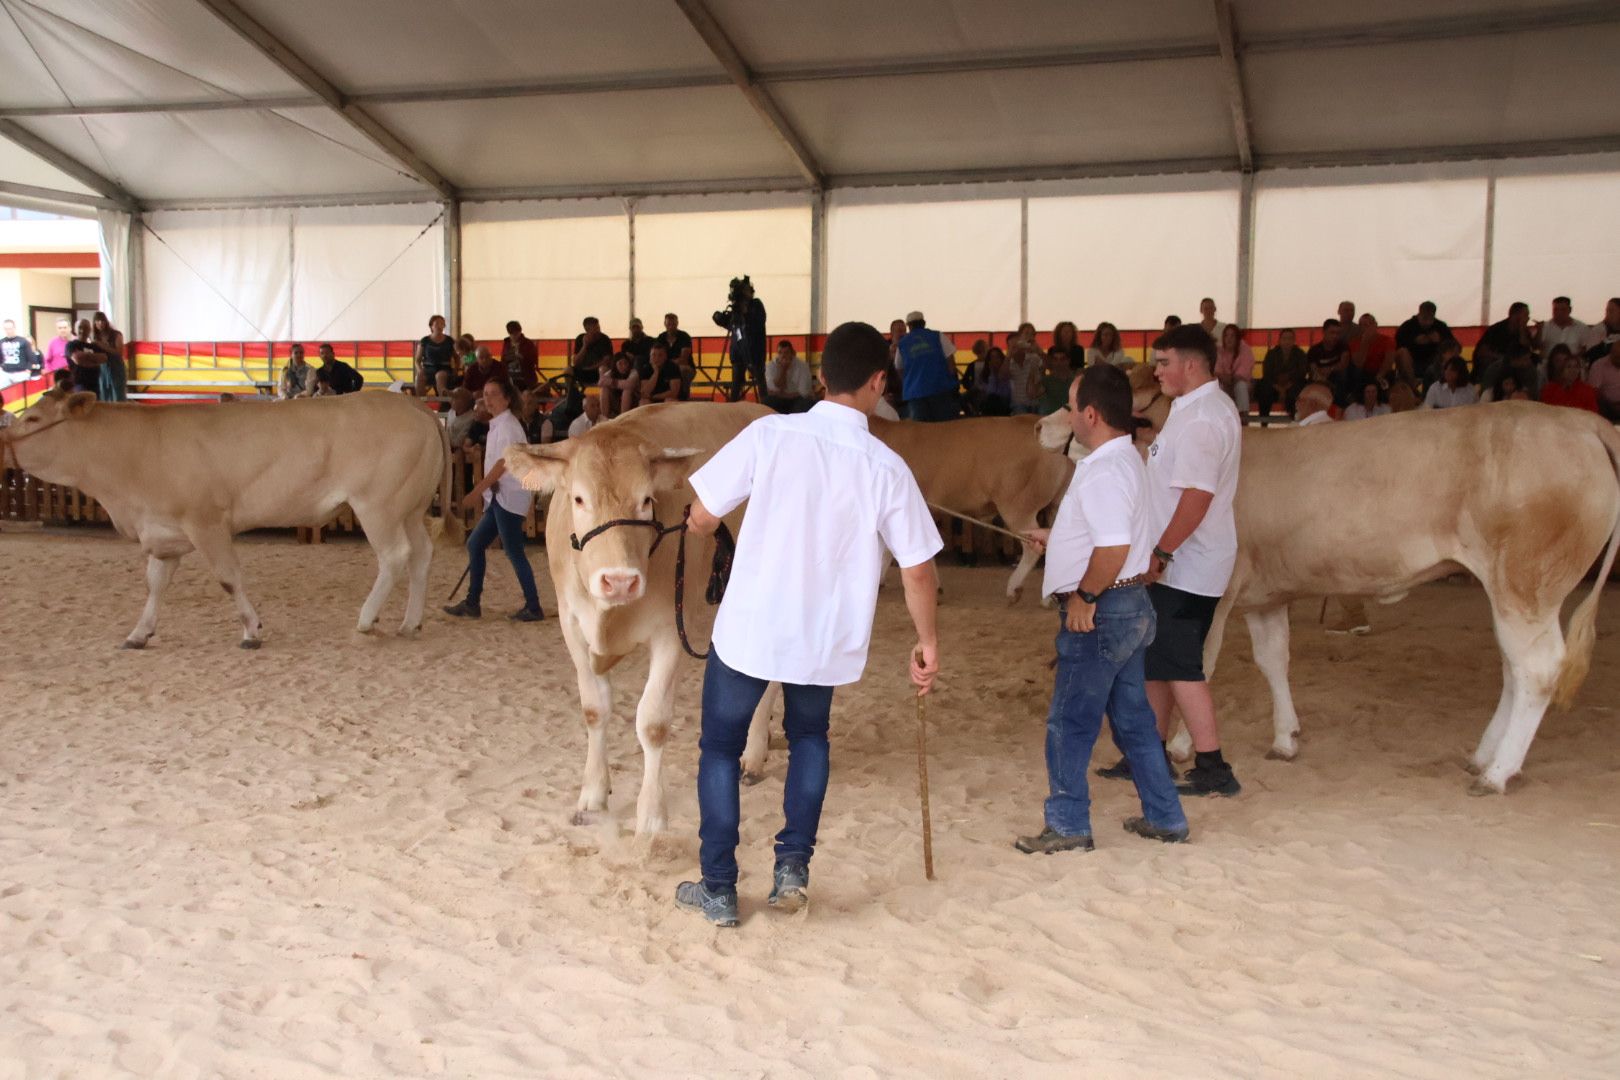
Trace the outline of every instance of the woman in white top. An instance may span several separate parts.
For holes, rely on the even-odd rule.
[[[1442,380],[1431,385],[1420,408],[1435,409],[1474,404],[1478,401],[1477,389],[1469,382],[1466,364],[1460,357],[1452,357],[1443,368]]]
[[[1041,379],[1044,356],[1036,346],[1020,345],[1011,350],[1008,365],[1008,372],[1011,382],[1011,414],[1038,414],[1041,392]]]
[[[1254,355],[1249,345],[1243,340],[1241,330],[1236,324],[1228,323],[1222,326],[1220,335],[1217,339],[1217,356],[1214,372],[1222,388],[1237,406],[1240,417],[1246,422],[1249,414],[1250,393],[1255,363]]]
[[[1109,322],[1101,322],[1094,333],[1091,347],[1086,350],[1086,366],[1104,363],[1127,370],[1133,367],[1137,361],[1123,350],[1117,326]]]
[[[1344,411],[1342,419],[1346,421],[1354,421],[1372,418],[1388,414],[1392,411],[1390,406],[1380,402],[1380,388],[1376,382],[1369,382],[1363,388],[1363,400],[1348,406]]]
[[[481,597],[486,569],[485,552],[498,534],[523,592],[525,606],[509,616],[513,621],[532,622],[544,619],[532,570],[524,549],[523,525],[532,503],[532,494],[505,469],[504,454],[509,445],[527,443],[523,427],[511,409],[510,393],[502,382],[492,380],[484,385],[484,406],[490,416],[485,453],[486,474],[461,502],[464,509],[472,509],[482,500],[485,511],[466,541],[469,557],[469,587],[465,600],[443,609],[451,616],[477,618],[481,617]]]

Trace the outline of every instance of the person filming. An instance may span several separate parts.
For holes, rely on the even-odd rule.
[[[764,387],[768,342],[766,308],[756,296],[750,279],[747,275],[730,281],[727,308],[713,313],[714,323],[728,331],[732,368],[732,381],[729,400],[733,402],[741,400],[748,380],[758,387]]]

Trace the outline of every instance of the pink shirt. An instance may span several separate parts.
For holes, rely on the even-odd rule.
[[[1620,404],[1620,367],[1606,357],[1593,363],[1588,374],[1587,381],[1597,392],[1600,398],[1611,405]]]
[[[44,353],[43,372],[48,373],[57,369],[68,366],[67,351],[68,341],[59,337],[53,337],[48,343]]]
[[[1218,348],[1214,373],[1217,378],[1230,378],[1236,381],[1252,381],[1255,359],[1250,346],[1245,342],[1240,342],[1235,356],[1224,349]]]

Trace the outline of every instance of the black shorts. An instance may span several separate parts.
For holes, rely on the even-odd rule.
[[[1197,595],[1156,582],[1147,588],[1157,621],[1157,632],[1145,655],[1145,679],[1149,681],[1202,682],[1206,678],[1203,665],[1204,645],[1220,598]]]

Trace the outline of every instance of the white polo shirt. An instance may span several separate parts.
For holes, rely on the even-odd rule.
[[[1047,546],[1042,596],[1074,591],[1085,573],[1095,548],[1128,544],[1130,549],[1119,575],[1120,580],[1146,573],[1155,536],[1151,534],[1146,493],[1147,470],[1130,436],[1118,436],[1089,453],[1078,464],[1054,519]]]
[[[1201,596],[1221,596],[1234,568],[1237,549],[1233,504],[1237,486],[1241,451],[1241,423],[1233,401],[1221,391],[1218,381],[1213,380],[1173,400],[1168,418],[1149,450],[1147,466],[1150,531],[1155,544],[1171,519],[1184,489],[1194,489],[1212,493],[1214,499],[1201,523],[1175,553],[1160,582],[1171,587]]]
[[[865,666],[886,547],[903,569],[926,562],[944,546],[914,477],[900,457],[869,433],[866,415],[843,405],[824,400],[804,414],[759,418],[715,454],[689,481],[706,510],[720,517],[749,499],[728,586],[714,625],[713,646],[727,666],[755,678],[798,684],[836,686],[858,681]]]
[[[485,447],[485,468],[491,468],[497,461],[503,461],[506,448],[511,445],[523,445],[528,441],[522,424],[509,409],[490,420]],[[493,487],[483,492],[486,509],[493,498],[498,499],[500,507],[514,514],[526,515],[532,503],[533,493],[525,489],[517,477],[508,468]]]

